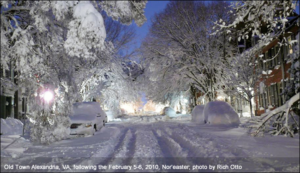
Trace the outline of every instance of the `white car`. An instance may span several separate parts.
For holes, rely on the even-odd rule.
[[[107,117],[105,113],[101,108],[99,103],[97,102],[81,102],[77,103],[73,103],[73,113],[70,117],[71,122],[70,133],[72,135],[94,135],[95,132],[99,130],[104,126],[107,121]]]

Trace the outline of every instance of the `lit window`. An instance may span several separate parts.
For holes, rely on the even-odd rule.
[[[293,52],[292,44],[291,46],[290,44],[288,45],[289,53],[290,54],[294,53]],[[292,40],[291,36],[289,36],[288,39],[288,43],[290,43]]]

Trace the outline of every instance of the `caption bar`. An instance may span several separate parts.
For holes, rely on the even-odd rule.
[[[63,165],[65,164],[59,165],[27,165],[9,164],[5,164],[4,166],[4,170],[92,170],[96,171],[101,170],[103,171],[108,170],[157,170],[213,170],[211,171],[218,170],[241,170],[243,166],[234,164],[228,165],[226,164],[208,165],[164,165],[166,164],[160,165],[109,165],[74,165],[76,164],[70,165]]]

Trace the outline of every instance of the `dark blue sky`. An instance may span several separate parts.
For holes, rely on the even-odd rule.
[[[151,20],[155,13],[159,13],[159,12],[163,11],[166,6],[166,4],[170,1],[148,1],[146,5],[145,11],[145,15],[147,19],[147,21],[140,27],[134,24],[136,27],[136,43],[133,47],[133,49],[136,48],[138,48],[143,40],[146,36],[151,25]]]
[[[159,12],[163,11],[169,1],[163,1],[165,0],[158,1],[154,1],[148,0],[147,5],[146,3],[145,13],[147,20],[144,24],[143,26],[139,27],[134,24],[136,27],[136,43],[133,45],[132,49],[137,48],[139,47],[142,41],[146,36],[148,32],[148,30],[151,25],[151,20],[155,13],[159,13]],[[296,12],[299,14],[299,1],[298,4]],[[205,1],[208,3],[211,1]]]

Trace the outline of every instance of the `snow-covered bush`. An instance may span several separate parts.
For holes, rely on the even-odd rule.
[[[207,103],[204,109],[204,112],[205,120],[207,124],[222,125],[231,125],[235,126],[239,125],[240,122],[238,114],[237,114],[234,110],[228,103],[221,101],[214,101]]]
[[[205,106],[203,105],[198,105],[196,106],[195,106],[192,112],[192,122],[201,123],[199,124],[204,124],[205,122],[204,110]]]
[[[70,134],[70,121],[69,117],[61,115],[53,115],[55,114],[49,115],[42,114],[38,116],[35,116],[36,118],[32,128],[30,128],[30,137],[32,141],[41,144],[50,144],[50,143],[64,139]]]
[[[176,115],[176,113],[174,109],[170,107],[165,107],[162,112],[163,115],[166,115],[170,117],[175,117]]]
[[[23,132],[23,124],[20,120],[8,117],[9,118],[3,119],[1,117],[1,134],[4,135],[21,135]]]

